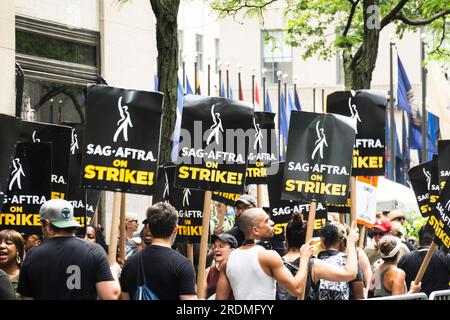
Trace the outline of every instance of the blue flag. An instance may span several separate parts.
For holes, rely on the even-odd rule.
[[[408,172],[410,168],[410,150],[408,141],[409,141],[406,122],[405,115],[402,115],[402,162],[401,160],[402,165],[401,169],[402,169],[401,179],[398,181],[406,186],[408,186]]]
[[[298,94],[296,90],[295,89],[294,96],[296,110],[301,111],[302,107],[301,109],[301,105],[300,103]]]
[[[222,97],[226,97],[225,92],[225,88],[223,83],[221,83],[220,93],[219,96]]]
[[[186,77],[186,93],[189,94],[194,94],[193,90],[192,89],[189,81],[187,75]]]
[[[270,99],[268,91],[266,93],[266,100],[265,111],[268,112],[272,112],[271,102]]]
[[[287,146],[288,134],[288,126],[286,108],[285,99],[283,94],[281,94],[281,103],[280,108],[281,110],[279,111],[280,115],[280,126],[281,134],[283,137],[284,145]]]
[[[154,74],[154,91],[158,91],[159,89],[159,80],[157,74]]]
[[[411,85],[403,65],[401,60],[399,56],[398,57],[398,75],[397,98],[397,104],[398,108],[405,110],[407,112],[411,112],[410,100],[408,96],[408,94],[412,89]]]
[[[229,86],[229,99],[234,99],[233,94],[232,88],[231,87],[231,83]]]
[[[184,89],[182,84],[178,78],[177,102],[176,117],[176,121],[173,133],[172,141],[173,140],[172,152],[171,157],[173,162],[177,161],[178,154],[179,138],[181,125],[182,111],[183,107]]]
[[[288,92],[288,104],[287,117],[287,121],[288,127],[289,127],[291,111],[296,110],[296,109],[291,97],[290,92]]]

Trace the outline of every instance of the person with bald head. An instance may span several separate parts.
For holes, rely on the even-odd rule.
[[[239,227],[244,234],[245,239],[241,246],[230,253],[229,257],[222,265],[216,291],[216,300],[226,300],[230,296],[231,289],[236,300],[275,300],[276,288],[276,280],[292,295],[302,298],[304,293],[307,276],[308,262],[313,250],[312,241],[309,241],[300,248],[300,266],[295,278],[285,266],[279,254],[272,250],[266,250],[264,247],[257,245],[257,241],[269,239],[273,237],[274,227],[274,223],[263,209],[259,208],[252,208],[243,212],[239,219]]]

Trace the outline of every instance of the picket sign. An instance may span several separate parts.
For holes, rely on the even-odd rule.
[[[118,233],[120,212],[121,200],[121,192],[114,192],[113,200],[112,219],[111,225],[110,244],[109,249],[108,258],[110,265],[116,264],[116,255],[118,243]]]
[[[187,253],[187,257],[194,265],[194,258],[193,247],[193,243],[188,243],[186,245]]]
[[[317,203],[316,201],[312,201],[310,204],[308,218],[307,225],[307,229],[306,234],[305,243],[309,241],[312,237],[314,229],[314,225],[316,213]]]
[[[415,280],[414,278],[414,282],[417,286],[421,281],[423,276],[427,268],[432,256],[434,252],[437,248],[437,246],[436,242],[433,241],[431,244],[425,257],[417,274]]]
[[[257,206],[258,208],[262,208],[263,206],[263,185],[259,184],[257,184]]]
[[[202,226],[202,232],[200,244],[200,248],[198,268],[197,287],[197,295],[199,298],[203,298],[204,292],[204,277],[206,266],[206,261],[209,232],[210,212],[211,203],[212,199],[212,191],[208,190],[206,192],[205,190],[203,211]]]
[[[126,201],[126,194],[121,192],[120,218],[120,223],[119,227],[120,231],[119,246],[119,258],[122,263],[125,263],[125,253],[126,233]]]
[[[356,208],[357,197],[356,184],[356,177],[352,176],[351,175],[350,186],[351,208],[350,209],[350,224],[351,226],[354,221],[356,222],[357,221]]]

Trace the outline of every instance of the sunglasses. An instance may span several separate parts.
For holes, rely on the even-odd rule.
[[[403,221],[407,220],[403,217],[397,217],[399,218],[395,218],[394,220]]]
[[[372,232],[373,237],[378,236],[383,236],[387,234],[387,232]]]
[[[138,223],[138,222],[137,218],[136,220],[131,220],[128,222],[134,222]]]

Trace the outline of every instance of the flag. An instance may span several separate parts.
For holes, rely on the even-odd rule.
[[[407,112],[411,112],[410,99],[409,97],[413,95],[411,85],[405,70],[402,61],[398,55],[398,74],[397,97],[397,107]]]
[[[231,84],[230,82],[229,89],[229,96],[228,94],[229,99],[234,99],[233,93],[231,85]]]
[[[239,81],[238,85],[239,89],[238,87],[239,91],[239,100],[243,101],[244,100],[243,93],[242,85],[241,81],[241,77],[239,76],[238,82]]]
[[[402,168],[401,166],[402,172],[402,176],[401,174],[402,180],[398,181],[406,186],[408,186],[408,173],[410,166],[410,150],[408,141],[409,141],[408,137],[406,119],[404,113],[402,116]]]
[[[220,93],[220,97],[226,97],[225,92],[225,88],[223,83],[221,84]]]
[[[288,124],[287,117],[286,108],[285,99],[283,94],[281,94],[281,103],[279,112],[280,118],[280,126],[281,134],[283,137],[284,145],[287,146],[288,132],[288,128],[289,122]]]
[[[154,77],[154,91],[158,91],[159,89],[159,80],[157,75],[155,72]]]
[[[198,70],[196,70],[196,77],[195,90],[195,94],[200,95],[201,95],[200,83],[200,79]]]
[[[296,110],[301,111],[302,108],[301,107],[300,100],[299,102],[299,97],[297,91],[298,90],[294,90],[294,99]]]
[[[182,111],[183,107],[184,89],[182,84],[178,78],[177,102],[176,117],[176,121],[172,137],[173,142],[171,158],[174,163],[177,160],[178,154],[179,138],[181,125]]]
[[[289,107],[286,112],[287,114],[287,118],[288,124],[289,126],[290,120],[291,111],[296,110],[296,109],[291,97],[290,92],[288,92],[288,107]]]
[[[186,93],[189,94],[194,94],[193,90],[192,89],[189,81],[187,75],[186,77]]]
[[[254,110],[256,110],[260,109],[259,99],[259,95],[258,88],[256,81],[255,80],[254,96],[255,103],[254,106]]]
[[[416,122],[410,120],[410,130],[409,143],[410,149],[414,149],[418,150],[419,154],[419,161],[423,162],[431,159],[433,154],[437,154],[437,140],[439,139],[440,133],[439,117],[428,111],[427,116],[427,138],[426,149],[428,153],[427,159],[422,159],[422,121]]]
[[[267,90],[266,95],[266,100],[265,111],[268,112],[272,112],[272,110],[269,94]]]
[[[427,106],[429,111],[439,118],[440,122],[440,135],[442,139],[450,139],[450,83],[445,77],[441,67],[440,67],[439,63],[434,61],[429,63],[427,67]]]

